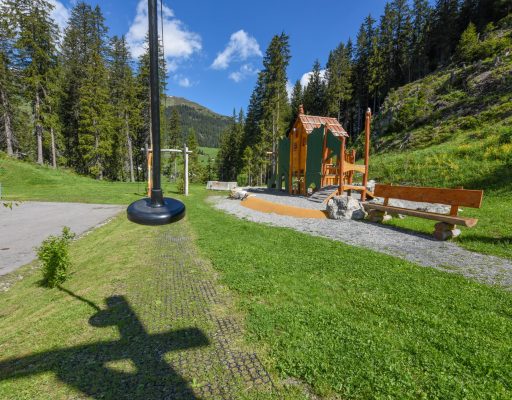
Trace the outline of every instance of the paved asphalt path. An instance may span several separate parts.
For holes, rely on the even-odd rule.
[[[0,207],[0,275],[6,274],[32,261],[36,256],[35,247],[39,246],[42,241],[50,235],[59,234],[64,226],[70,227],[72,231],[79,235],[103,222],[125,209],[121,206],[74,203],[28,202],[23,202],[11,209]]]

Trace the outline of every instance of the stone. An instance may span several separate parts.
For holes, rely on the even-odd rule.
[[[360,220],[365,218],[367,214],[362,205],[361,202],[354,198],[349,196],[337,196],[331,199],[330,199],[327,205],[327,211],[330,219],[349,219]]]
[[[236,189],[232,190],[231,191],[229,197],[230,199],[243,200],[251,195],[250,193],[244,190]]]
[[[384,222],[388,221],[392,219],[392,216],[388,214],[384,211],[376,210],[370,210],[369,214],[368,215],[368,220],[372,222]]]
[[[443,241],[453,238],[458,237],[461,232],[458,228],[457,230],[455,225],[454,225],[443,222],[440,222],[435,224],[435,230],[433,234],[433,235],[436,240]]]

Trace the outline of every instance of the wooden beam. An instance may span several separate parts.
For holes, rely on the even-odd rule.
[[[362,165],[358,165],[347,162],[345,162],[345,172],[356,171],[364,174],[366,171],[366,166]]]
[[[377,184],[374,193],[377,197],[401,199],[411,201],[431,203],[438,203],[453,206],[462,206],[476,208],[480,208],[482,203],[483,191],[479,190],[453,189],[426,187],[402,186],[397,186]]]
[[[365,203],[364,206],[366,210],[375,210],[384,211],[389,213],[406,215],[418,217],[426,219],[435,220],[443,222],[454,225],[462,225],[468,227],[472,227],[476,225],[479,219],[454,216],[443,214],[434,213],[423,211],[391,206],[386,206],[378,204],[370,203]]]

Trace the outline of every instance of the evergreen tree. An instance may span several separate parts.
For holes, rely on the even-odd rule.
[[[266,51],[263,61],[264,90],[263,95],[263,110],[262,119],[259,124],[263,129],[259,130],[262,134],[260,143],[265,151],[259,156],[266,157],[266,151],[272,150],[272,174],[276,174],[277,162],[277,144],[280,137],[284,135],[289,123],[290,115],[290,107],[286,88],[287,82],[287,77],[286,70],[290,60],[289,37],[283,33],[273,37]]]
[[[439,66],[448,64],[455,49],[460,35],[460,30],[458,21],[459,9],[459,0],[437,0],[433,13],[433,17],[432,28],[429,35],[428,48],[428,57],[431,62],[429,70],[433,70]]]
[[[354,129],[356,134],[362,130],[362,122],[366,108],[370,106],[369,83],[370,74],[369,73],[370,57],[372,52],[373,40],[375,34],[374,19],[369,15],[364,21],[360,28],[357,38],[355,54],[353,78],[355,117]],[[385,8],[389,8],[388,4]]]
[[[317,59],[314,63],[308,84],[304,90],[304,109],[307,114],[323,116],[326,115],[326,87],[325,82],[321,75],[321,67],[319,62]]]
[[[78,90],[78,113],[77,117],[78,133],[78,147],[81,163],[79,167],[79,172],[101,179],[105,176],[108,160],[111,155],[113,126],[112,125],[112,111],[109,100],[108,72],[105,60],[106,47],[105,42],[106,30],[104,19],[98,6],[90,14],[91,31],[90,36],[90,53],[85,67],[83,80]]]
[[[327,115],[334,117],[341,121],[342,111],[348,107],[345,106],[350,99],[352,93],[351,82],[351,63],[350,56],[344,44],[342,42],[336,49],[330,52],[329,58],[326,67],[326,78],[327,82],[326,93],[326,105]]]
[[[476,27],[471,21],[468,26],[461,36],[460,41],[457,48],[457,57],[460,61],[471,62],[475,60],[478,55],[479,41],[478,34],[476,30]]]
[[[8,4],[4,4],[0,3],[0,118],[1,124],[0,131],[3,131],[3,137],[6,151],[9,156],[13,156],[14,152],[14,147],[15,137],[13,129],[13,118],[16,108],[14,101],[15,90],[15,79],[12,66],[14,49],[14,39],[13,20],[9,11]]]
[[[303,104],[303,89],[300,80],[297,80],[295,83],[292,91],[290,104],[291,108],[291,115],[290,124],[293,124],[295,120],[297,117],[299,109],[299,106]]]
[[[115,180],[119,179],[124,180],[128,178],[132,183],[135,179],[134,162],[134,152],[133,143],[137,118],[137,113],[135,97],[136,93],[135,81],[130,61],[130,56],[126,41],[124,36],[120,37],[114,36],[111,41],[109,76],[109,86],[113,111],[113,125],[112,146],[109,167],[109,178]]]
[[[424,76],[428,71],[427,40],[429,33],[429,23],[431,11],[427,0],[414,0],[412,12],[413,20],[411,54],[411,58],[412,80],[417,79]]]
[[[171,115],[168,122],[168,141],[166,144],[169,148],[180,149],[183,147],[183,143],[181,131],[180,119],[180,115],[178,109],[174,107],[171,112]],[[178,173],[177,170],[177,161],[178,157],[179,157],[177,153],[170,153],[169,160],[168,172],[169,176],[176,177]]]
[[[193,128],[190,128],[188,132],[187,140],[187,144],[188,150],[192,152],[189,156],[189,173],[191,177],[191,182],[196,183],[201,182],[203,175],[202,167],[199,161],[199,148],[195,131]]]
[[[8,3],[16,15],[16,25],[19,31],[15,46],[17,50],[17,57],[22,74],[26,97],[30,100],[33,110],[33,119],[35,135],[37,140],[37,160],[38,164],[43,164],[43,110],[50,94],[49,88],[54,78],[53,70],[56,66],[57,60],[56,45],[58,38],[58,28],[50,17],[52,7],[46,0],[18,0],[14,3],[10,1]]]

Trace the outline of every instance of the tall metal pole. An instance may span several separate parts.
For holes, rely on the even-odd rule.
[[[127,211],[127,216],[130,221],[145,225],[161,225],[175,222],[184,217],[186,211],[185,206],[181,201],[170,198],[164,198],[161,187],[160,176],[160,159],[161,155],[160,142],[160,99],[158,45],[157,6],[157,0],[148,0],[149,38],[150,74],[150,111],[151,115],[152,161],[152,177],[153,184],[149,198],[145,198],[135,201],[128,206]]]
[[[159,206],[163,205],[163,196],[161,188],[160,175],[160,95],[159,72],[158,30],[157,7],[157,0],[148,0],[149,34],[150,79],[151,128],[153,147],[153,163],[152,174],[153,186],[151,192],[151,202],[152,206]]]

